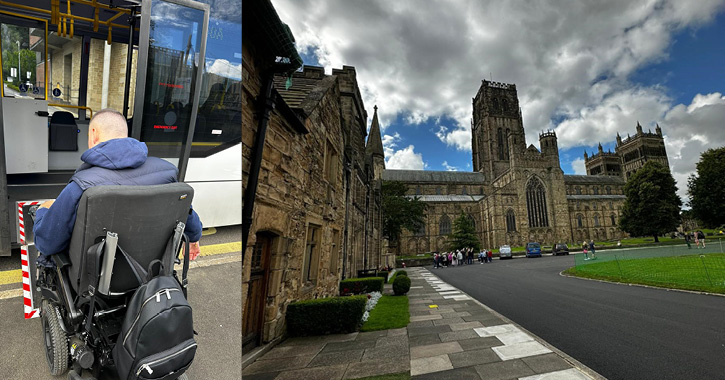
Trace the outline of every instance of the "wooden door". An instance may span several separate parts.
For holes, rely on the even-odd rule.
[[[270,250],[270,238],[266,237],[258,236],[252,253],[251,264],[250,263],[251,271],[250,280],[243,315],[243,354],[260,344],[262,334],[263,322],[263,316]]]

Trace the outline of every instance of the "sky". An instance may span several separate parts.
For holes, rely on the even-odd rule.
[[[562,169],[566,174],[585,174],[583,152],[596,152],[599,143],[614,152],[616,134],[634,134],[638,120],[646,132],[659,124],[663,131],[670,167],[683,201],[687,201],[686,184],[704,150],[725,146],[725,0],[677,1],[660,0],[588,1],[414,1],[272,0],[281,20],[290,26],[305,64],[325,67],[327,73],[344,65],[354,66],[370,125],[374,105],[378,105],[387,169],[448,170],[471,171],[471,130],[472,100],[484,79],[516,84],[528,143],[538,147],[538,134],[549,129],[557,133]]]

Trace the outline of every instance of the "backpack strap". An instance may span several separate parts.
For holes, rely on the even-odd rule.
[[[188,277],[187,279],[190,262],[189,241],[188,237],[184,232],[183,237],[183,241],[185,245],[184,263],[182,273],[182,280],[181,284],[184,297],[188,299],[187,295]]]

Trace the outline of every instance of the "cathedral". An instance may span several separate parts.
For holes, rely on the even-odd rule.
[[[636,134],[623,140],[618,133],[615,152],[604,152],[600,143],[598,153],[591,155],[585,153],[586,175],[566,175],[561,168],[556,133],[547,131],[539,135],[539,149],[525,141],[524,127],[515,84],[507,84],[484,80],[473,100],[472,139],[473,172],[457,172],[398,170],[383,170],[382,180],[405,182],[408,186],[410,196],[416,196],[428,205],[425,227],[412,233],[405,230],[401,237],[399,249],[401,254],[415,254],[447,250],[446,240],[452,229],[453,221],[463,213],[473,221],[483,247],[493,249],[502,245],[521,246],[528,242],[537,242],[548,245],[560,242],[575,244],[592,239],[596,241],[621,239],[624,235],[617,225],[624,201],[623,188],[626,180],[647,161],[656,160],[669,168],[661,129],[657,126],[655,133],[643,132],[641,125],[637,123]]]

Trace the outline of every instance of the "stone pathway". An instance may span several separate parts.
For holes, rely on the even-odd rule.
[[[406,269],[412,283],[409,295],[410,324],[406,328],[380,331],[288,339],[242,370],[245,379],[355,379],[370,376],[409,372],[413,379],[454,379],[587,380],[593,378],[574,366],[571,362],[510,322],[504,320],[452,286],[442,281],[423,267]],[[588,370],[597,379],[603,378]]]

